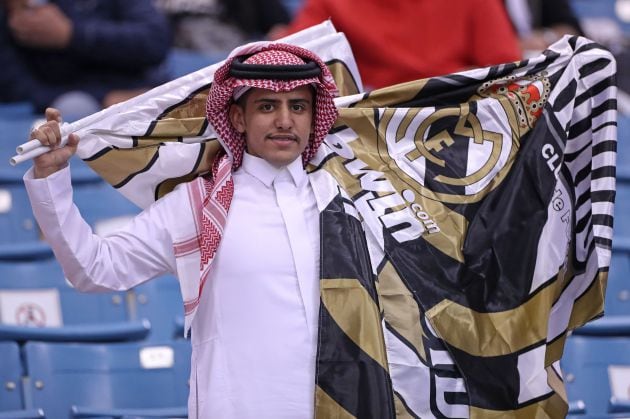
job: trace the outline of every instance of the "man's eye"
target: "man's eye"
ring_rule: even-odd
[[[302,104],[293,104],[292,107],[293,110],[296,111],[304,111],[306,108],[306,106]]]
[[[263,111],[267,112],[273,110],[273,105],[271,104],[265,103],[267,104],[261,104],[259,108],[262,112]]]

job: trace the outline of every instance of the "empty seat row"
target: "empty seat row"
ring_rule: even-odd
[[[29,342],[21,348],[14,342],[0,342],[0,418],[48,418],[53,419],[98,417],[103,418],[139,417],[158,417],[187,418],[188,381],[190,370],[191,347],[189,341],[176,341],[157,344],[133,343],[90,344]]]
[[[33,214],[26,190],[20,177],[19,183],[0,183],[0,239],[0,259],[27,259],[41,255],[45,251],[41,235]],[[139,208],[108,184],[100,179],[96,181],[76,184],[73,190],[74,200],[82,215],[91,226],[96,234],[106,235],[114,229],[119,227],[140,212]]]
[[[561,363],[567,394],[572,407],[569,417],[575,419],[582,418],[595,419],[630,417],[630,334],[619,335],[610,329],[608,335],[583,335],[575,333],[567,338]],[[629,323],[627,319],[624,326],[627,330]]]
[[[183,305],[178,281],[174,276],[168,275],[149,281],[127,292],[79,293],[67,281],[57,261],[52,256],[41,260],[0,261],[0,339],[10,339],[18,341],[36,340],[73,341],[93,341],[164,340],[182,338],[181,320],[183,316]]]

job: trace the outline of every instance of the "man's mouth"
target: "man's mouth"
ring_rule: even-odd
[[[273,135],[268,135],[267,138],[268,139],[275,141],[288,142],[298,142],[298,140],[297,136],[289,134],[277,134]]]

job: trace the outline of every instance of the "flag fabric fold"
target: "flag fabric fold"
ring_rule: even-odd
[[[316,398],[316,417],[363,418],[434,418],[449,417],[498,418],[560,417],[567,412],[567,398],[559,365],[567,332],[603,314],[605,287],[611,252],[615,189],[616,111],[615,61],[609,52],[583,37],[565,37],[536,58],[415,81],[365,93],[347,41],[328,22],[286,40],[313,50],[330,66],[343,95],[335,100],[341,116],[307,169],[321,213],[322,266]],[[144,208],[176,186],[208,172],[213,157],[221,147],[204,118],[205,97],[217,64],[172,82],[72,127],[82,137],[78,155],[124,195]],[[188,268],[179,273],[185,305],[196,299],[199,281]]]

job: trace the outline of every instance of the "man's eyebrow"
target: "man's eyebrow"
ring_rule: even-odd
[[[262,97],[264,98],[259,98],[254,100],[254,102],[277,102],[280,100],[271,98],[266,98]]]
[[[281,99],[270,98],[266,98],[262,97],[264,98],[259,98],[254,100],[254,103],[278,103],[282,101]],[[296,98],[287,100],[291,103],[311,103],[312,101],[311,99],[305,98]]]

